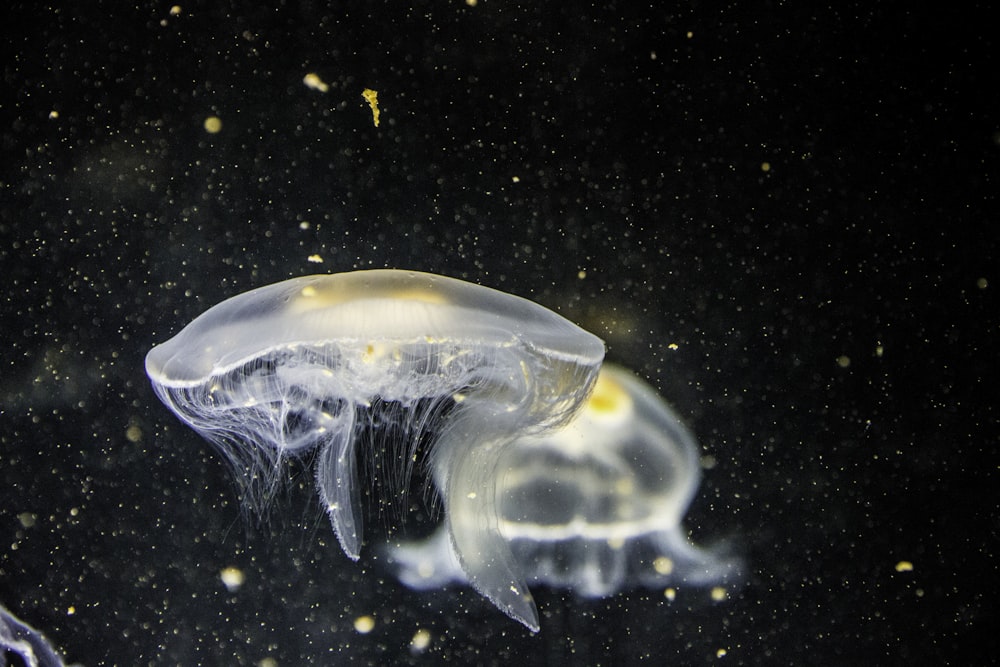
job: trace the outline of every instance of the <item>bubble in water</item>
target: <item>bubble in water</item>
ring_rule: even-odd
[[[145,368],[159,397],[176,415],[210,441],[231,461],[250,499],[269,497],[284,457],[315,452],[318,492],[345,554],[356,560],[361,550],[362,517],[356,455],[359,440],[373,431],[398,435],[385,444],[396,467],[396,492],[406,489],[422,438],[430,441],[428,461],[444,503],[446,534],[464,577],[501,610],[537,632],[537,612],[524,578],[499,530],[496,487],[501,456],[514,439],[543,434],[568,423],[588,396],[605,353],[601,340],[534,302],[483,287],[436,275],[390,269],[294,279],[238,295],[208,310],[167,342],[149,351]]]
[[[500,455],[498,468],[502,473],[495,489],[501,532],[510,546],[516,568],[529,583],[570,589],[583,597],[603,597],[631,587],[665,587],[682,583],[709,586],[737,577],[740,562],[720,549],[702,549],[687,541],[680,522],[698,487],[700,472],[697,445],[671,408],[648,386],[626,370],[605,363],[591,397],[573,421],[559,430],[519,438]],[[437,588],[451,582],[467,581],[445,531],[440,530],[425,541],[391,546],[387,553],[403,583],[415,589]],[[453,531],[476,517],[456,513],[449,516]]]

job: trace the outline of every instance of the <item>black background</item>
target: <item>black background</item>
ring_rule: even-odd
[[[913,3],[603,3],[435,2],[233,3],[123,7],[123,3],[12,4],[2,11],[4,80],[0,96],[0,316],[0,602],[45,633],[69,660],[97,664],[460,664],[986,664],[1000,648],[987,610],[995,605],[998,514],[997,270],[1000,119],[994,22],[983,5],[917,9]],[[381,528],[370,521],[364,555],[357,565],[343,556],[317,504],[306,467],[289,467],[294,482],[261,525],[244,519],[224,462],[157,401],[143,373],[143,356],[206,308],[241,291],[295,276],[376,267],[410,268],[452,275],[537,300],[606,339],[610,357],[648,379],[691,424],[711,466],[686,522],[695,542],[730,538],[749,563],[746,584],[716,603],[702,590],[636,591],[596,602],[537,588],[542,631],[534,637],[468,589],[418,595],[396,584],[373,553]],[[234,594],[221,585],[219,571],[239,566],[248,579]],[[375,129],[362,89],[378,90],[382,123]],[[310,71],[330,84],[326,94],[303,85]],[[367,614],[377,621],[369,634],[355,632],[354,619]],[[418,628],[432,636],[425,652],[409,648]],[[223,121],[216,135],[203,128],[211,115]]]

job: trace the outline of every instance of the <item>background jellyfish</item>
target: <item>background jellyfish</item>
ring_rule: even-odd
[[[522,437],[501,454],[498,470],[502,471],[496,489],[501,532],[509,542],[516,564],[529,582],[567,588],[584,597],[604,597],[633,586],[657,587],[682,583],[701,585],[721,583],[737,576],[739,563],[719,550],[699,548],[687,541],[680,522],[696,491],[700,479],[697,447],[693,437],[666,403],[650,387],[622,368],[605,364],[591,396],[574,420],[558,431]],[[424,542],[391,546],[387,552],[402,582],[414,589],[437,588],[449,582],[467,581],[444,530],[440,529]],[[474,518],[462,515],[450,516],[453,526]]]
[[[145,367],[159,398],[180,418],[214,444],[250,478],[244,485],[265,495],[284,456],[316,452],[316,477],[320,496],[344,552],[356,561],[361,549],[362,521],[356,450],[360,435],[389,420],[407,437],[383,444],[396,465],[398,490],[405,491],[423,434],[432,438],[428,459],[443,499],[450,543],[466,579],[503,611],[533,630],[539,629],[534,602],[499,530],[495,488],[499,457],[515,438],[542,434],[568,422],[588,395],[605,352],[601,340],[531,301],[457,280],[423,273],[381,270],[293,279],[236,296],[208,310],[169,341],[150,350]]]

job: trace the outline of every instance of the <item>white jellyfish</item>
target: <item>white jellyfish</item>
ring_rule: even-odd
[[[698,449],[693,438],[668,405],[647,385],[626,370],[605,363],[590,397],[575,419],[559,430],[521,437],[500,454],[495,490],[501,531],[512,550],[515,566],[530,583],[570,589],[582,597],[603,597],[631,587],[663,587],[680,584],[715,585],[737,577],[740,563],[723,549],[703,549],[688,542],[680,522],[697,489],[700,476]],[[440,530],[422,542],[394,544],[387,551],[401,581],[412,588],[427,589],[467,580],[445,532]],[[476,518],[453,512],[449,518],[453,531]]]
[[[428,456],[435,484],[443,498],[447,537],[466,580],[504,612],[537,632],[538,614],[524,578],[500,532],[496,488],[501,455],[514,439],[547,433],[569,422],[587,398],[605,354],[601,340],[538,304],[505,293],[442,276],[390,269],[293,279],[232,297],[202,314],[170,340],[152,349],[146,357],[146,370],[161,401],[232,460],[248,493],[265,495],[284,457],[315,452],[318,492],[344,552],[356,561],[361,549],[362,517],[355,445],[377,423],[396,421],[394,432],[408,435],[386,444],[398,466],[400,486],[408,483],[421,438],[431,440]]]
[[[29,667],[62,667],[64,663],[41,632],[28,625],[15,616],[0,604],[0,665],[7,666],[7,658],[16,656],[20,659],[15,664],[23,664]]]

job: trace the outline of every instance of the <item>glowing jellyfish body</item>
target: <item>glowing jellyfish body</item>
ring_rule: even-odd
[[[319,494],[344,552],[356,560],[361,550],[362,518],[355,448],[360,437],[377,421],[395,420],[409,437],[403,442],[384,443],[400,466],[399,484],[406,486],[422,435],[433,438],[428,455],[436,484],[444,501],[446,532],[464,576],[499,608],[534,631],[539,628],[533,599],[499,530],[495,489],[500,455],[514,439],[560,427],[576,413],[589,393],[605,353],[601,340],[533,302],[484,287],[436,275],[392,270],[380,270],[293,279],[238,295],[208,310],[166,343],[153,348],[146,357],[146,370],[159,397],[175,414],[235,461],[251,465],[249,489],[288,455],[318,451],[315,470]]]
[[[700,479],[698,450],[693,437],[666,403],[650,387],[625,370],[605,364],[591,396],[573,421],[557,431],[520,438],[501,454],[498,468],[503,473],[495,488],[501,531],[510,545],[516,565],[529,582],[567,588],[584,597],[603,597],[631,587],[662,587],[684,583],[702,585],[721,583],[737,574],[738,561],[687,542],[680,522],[696,491]],[[439,531],[423,542],[390,546],[388,556],[397,567],[400,580],[411,588],[426,589],[466,580],[445,533]],[[460,514],[449,517],[453,527],[475,518]]]

